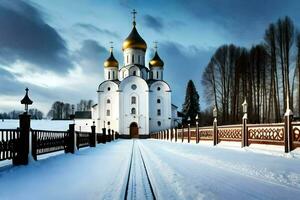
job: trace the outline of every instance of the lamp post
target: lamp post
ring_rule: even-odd
[[[199,114],[197,114],[195,120],[196,118],[196,143],[199,143],[200,136],[199,133],[199,120],[198,122],[199,118]]]
[[[246,98],[242,104],[243,113],[242,124],[242,142],[241,146],[243,147],[248,146],[248,140],[247,125],[247,109],[248,105],[246,100]]]
[[[218,143],[218,137],[217,122],[217,109],[218,108],[214,107],[213,112],[214,121],[213,122],[213,141],[214,145],[217,145]]]
[[[187,120],[188,122],[188,143],[190,143],[191,134],[190,133],[190,127],[191,119],[189,116]]]
[[[29,89],[27,87],[25,90],[26,92],[24,98],[20,101],[22,102],[20,103],[25,105],[25,111],[24,115],[26,113],[27,115],[28,111],[28,105],[32,105],[33,101],[29,98],[28,93]]]

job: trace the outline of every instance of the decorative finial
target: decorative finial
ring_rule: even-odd
[[[108,42],[110,43],[110,53],[114,52],[113,51],[113,42],[112,41]]]
[[[154,48],[156,52],[158,47],[157,45],[159,43],[156,41],[154,41]]]
[[[136,24],[136,20],[135,22],[136,18],[136,15],[137,13],[135,9],[134,8],[132,12],[131,12],[133,15],[133,25],[135,28]]]
[[[30,105],[34,102],[29,98],[28,93],[29,89],[27,88],[25,89],[26,93],[24,97],[21,101],[22,102],[20,103],[25,105],[25,111],[27,114],[28,110],[28,105]]]

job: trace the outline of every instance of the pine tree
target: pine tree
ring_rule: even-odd
[[[194,84],[192,80],[189,80],[186,90],[185,103],[184,101],[182,112],[185,116],[184,122],[186,122],[188,118],[189,116],[191,120],[191,124],[195,124],[195,119],[200,110],[199,99],[199,95]]]

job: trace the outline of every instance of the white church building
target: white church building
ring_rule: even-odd
[[[110,48],[110,54],[108,58],[104,63],[104,76],[105,80],[99,86],[97,91],[98,97],[98,103],[92,107],[92,119],[95,123],[97,128],[97,132],[101,132],[101,128],[105,127],[116,131],[124,138],[147,138],[151,132],[170,128],[174,125],[177,114],[177,107],[171,104],[171,89],[168,83],[163,79],[164,75],[164,63],[158,54],[156,46],[154,56],[150,61],[147,68],[145,61],[145,55],[147,48],[147,44],[139,34],[136,28],[135,16],[136,12],[134,10],[133,15],[133,28],[129,35],[122,44],[123,56],[123,65],[120,66],[113,54],[113,47]]]

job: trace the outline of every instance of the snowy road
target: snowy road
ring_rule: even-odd
[[[191,144],[171,143],[166,141],[148,140],[119,140],[105,145],[101,144],[94,148],[89,148],[81,150],[75,154],[63,154],[35,162],[27,166],[13,167],[0,170],[0,198],[5,200],[16,199],[73,199],[153,199],[153,193],[156,199],[289,199],[300,199],[300,159],[260,154],[242,150],[225,149],[218,147],[209,147],[202,144]]]

